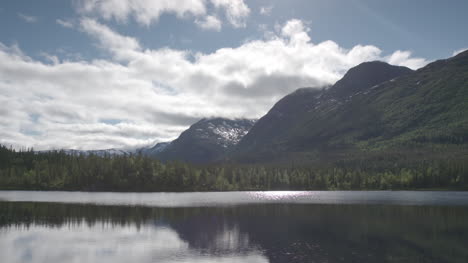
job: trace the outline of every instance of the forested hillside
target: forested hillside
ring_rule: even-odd
[[[246,190],[338,190],[438,189],[468,190],[468,162],[463,159],[440,160],[436,161],[405,160],[396,156],[374,156],[370,159],[362,160],[344,160],[333,163],[314,166],[245,165],[225,164],[198,166],[175,162],[164,163],[141,155],[106,156],[88,155],[70,155],[64,152],[52,152],[36,153],[32,151],[22,151],[18,152],[0,145],[0,189],[41,190],[117,191],[223,191]]]

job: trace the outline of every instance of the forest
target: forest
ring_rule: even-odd
[[[92,155],[71,155],[61,151],[36,152],[31,149],[19,151],[0,145],[0,190],[55,190],[78,191],[117,191],[160,192],[199,191],[244,191],[267,190],[425,190],[468,190],[468,162],[464,159],[419,159],[413,160],[403,157],[396,158],[391,155],[378,157],[371,160],[364,158],[347,159],[319,164],[284,165],[222,163],[207,165],[196,165],[179,162],[163,162],[141,155],[104,156]]]

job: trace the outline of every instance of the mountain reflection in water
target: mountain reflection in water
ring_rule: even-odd
[[[206,262],[385,262],[468,262],[468,208],[461,206],[448,207],[438,206],[345,205],[269,204],[222,207],[195,207],[161,208],[18,202],[0,202],[0,252],[3,262]]]

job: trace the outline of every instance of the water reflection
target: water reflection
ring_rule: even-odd
[[[5,262],[130,262],[241,262],[263,263],[269,261],[258,251],[252,250],[241,253],[231,253],[230,249],[237,250],[235,240],[231,239],[231,234],[238,236],[236,232],[226,232],[222,234],[221,239],[215,239],[215,243],[220,244],[224,253],[204,253],[190,248],[189,244],[180,238],[177,232],[170,228],[157,226],[147,225],[138,228],[131,225],[115,227],[115,225],[99,224],[89,225],[85,222],[78,224],[76,223],[54,227],[37,225],[26,227],[15,227],[5,228],[0,231],[0,254],[7,257]]]
[[[0,252],[5,262],[226,262],[463,262],[468,262],[468,209],[464,207],[345,205],[312,205],[298,204],[294,205],[278,204],[225,207],[170,208],[126,207],[69,204],[0,202]]]
[[[80,224],[66,225],[52,228],[45,226],[41,226],[12,228],[2,231],[0,242],[0,254],[9,256],[7,262],[81,262],[85,261],[92,262],[146,262],[177,257],[182,252],[187,252],[188,244],[179,238],[176,232],[168,228],[156,227],[146,227],[139,229],[133,226],[128,226],[116,228],[103,225],[99,226],[89,226],[84,222]]]

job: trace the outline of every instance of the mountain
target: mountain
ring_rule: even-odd
[[[468,51],[451,58],[432,63],[416,71],[403,67],[392,66],[382,62],[367,62],[350,69],[343,78],[330,88],[321,90],[313,89],[300,89],[282,99],[262,118],[254,126],[238,145],[231,156],[232,159],[251,162],[281,160],[298,160],[339,159],[346,155],[354,155],[366,152],[405,151],[416,148],[430,148],[436,145],[454,145],[468,142]]]
[[[144,147],[133,150],[116,149],[94,150],[85,150],[65,149],[59,150],[71,155],[85,155],[112,156],[136,154],[140,154],[158,159],[164,161],[182,161],[194,163],[207,163],[222,160],[251,128],[256,120],[244,119],[239,119],[212,118],[208,119],[203,119],[194,124],[180,135],[177,139],[171,142],[161,142],[151,147]]]
[[[213,118],[209,119],[203,119],[192,125],[189,129],[185,131],[175,140],[165,147],[162,151],[152,154],[156,158],[165,161],[169,161],[173,160],[184,161],[194,163],[206,163],[216,161],[222,159],[241,139],[250,129],[254,124],[256,120],[242,119],[237,119],[233,120],[222,118]]]
[[[153,156],[158,154],[163,151],[169,146],[171,142],[161,142],[159,143],[158,143],[152,147],[147,147],[138,149],[137,152],[140,152],[144,155]]]

